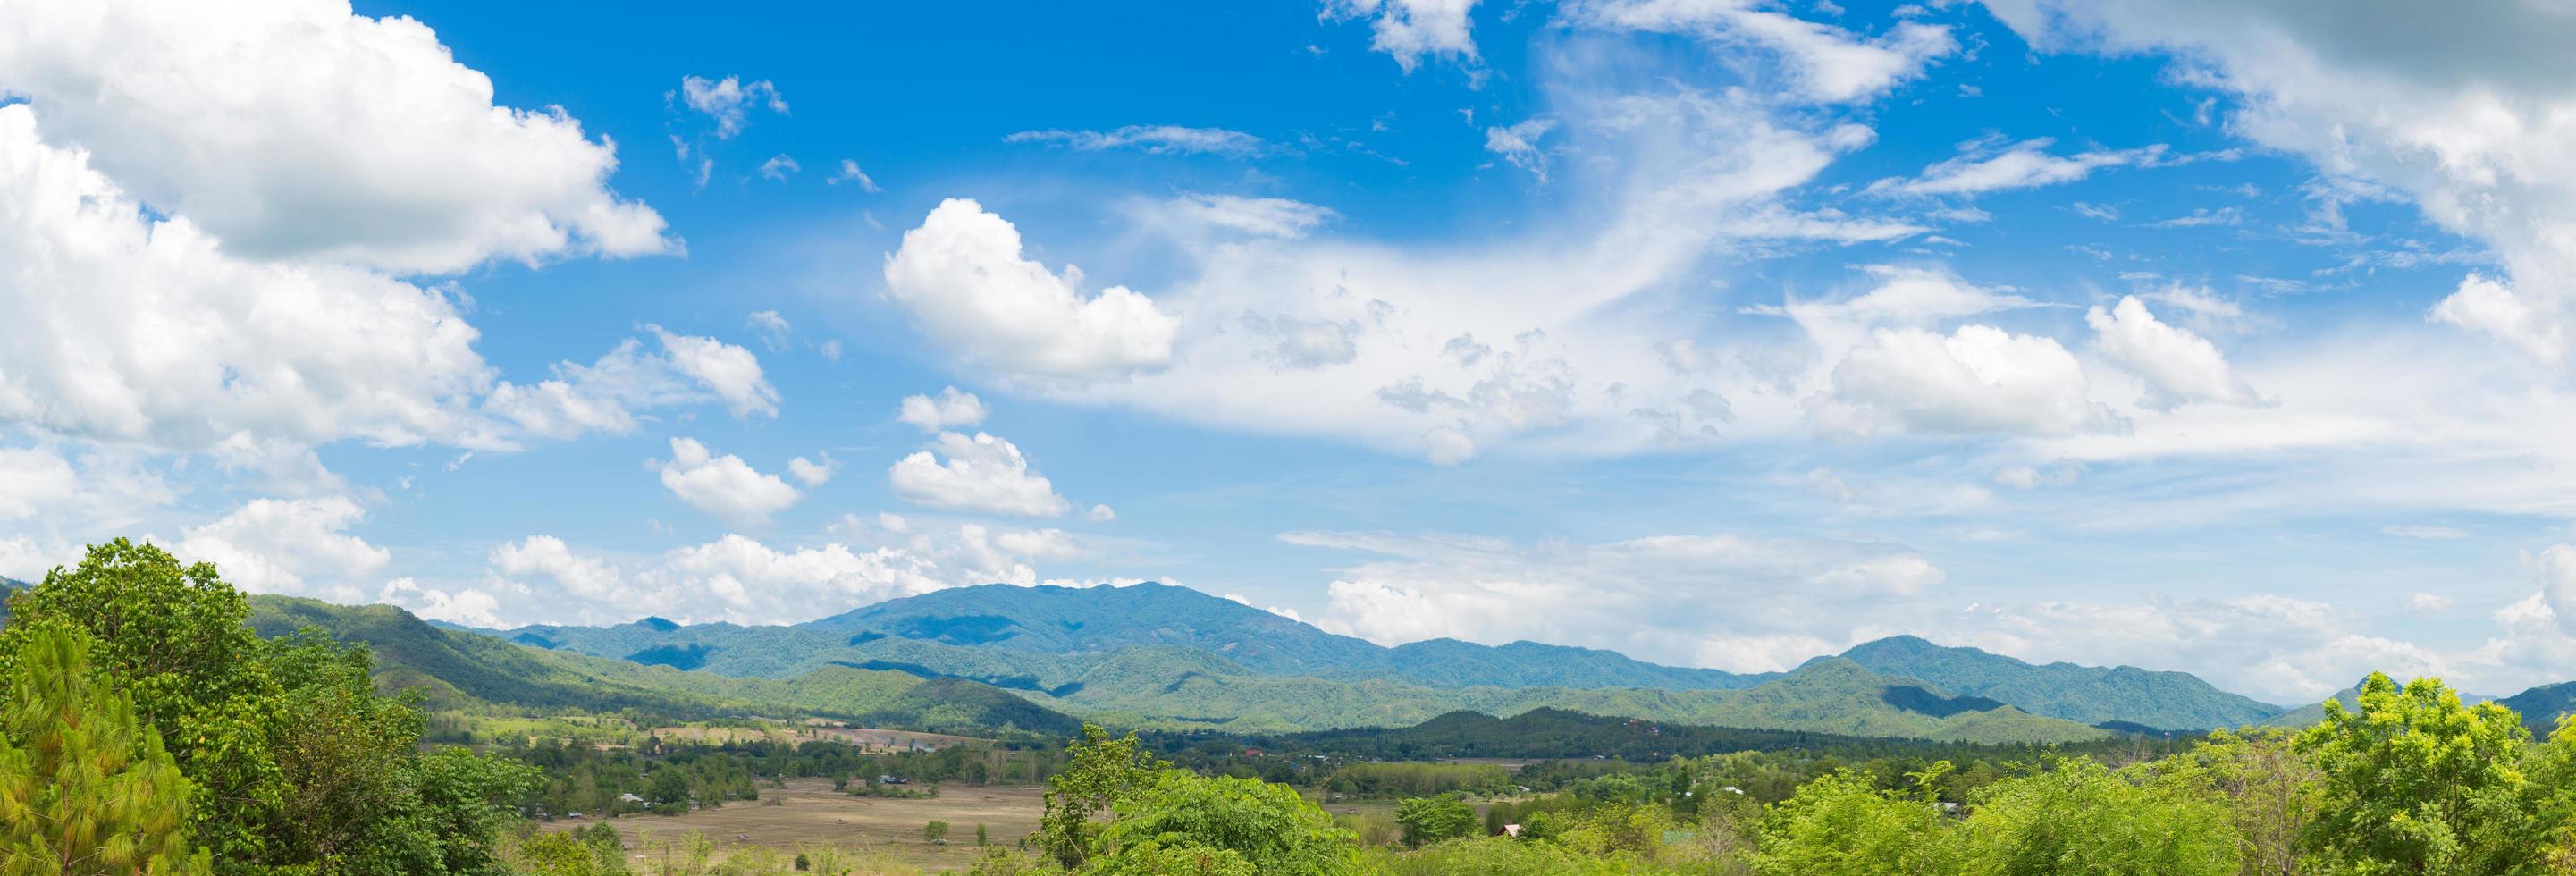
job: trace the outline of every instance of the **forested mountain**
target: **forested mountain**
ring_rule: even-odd
[[[366,642],[374,652],[380,687],[421,687],[436,708],[547,713],[564,710],[599,712],[630,711],[661,718],[690,719],[752,714],[825,716],[881,727],[980,733],[1023,731],[1057,738],[1078,728],[1079,721],[990,686],[952,679],[927,679],[904,673],[831,666],[782,680],[736,678],[535,648],[436,627],[388,605],[351,607],[292,597],[252,596],[252,626],[263,636],[283,635],[310,625],[344,642]]]
[[[1841,657],[1882,673],[1918,679],[1961,694],[1990,697],[2038,714],[2090,724],[2125,722],[2163,730],[2199,730],[2257,723],[2286,711],[2281,707],[2222,691],[2188,673],[2146,670],[2133,667],[2091,667],[2062,662],[2038,665],[1974,648],[1941,646],[1915,636],[1897,636],[1863,644],[1846,651]]]
[[[2547,737],[2555,730],[2559,717],[2576,711],[2576,682],[2563,682],[2556,684],[2535,687],[2513,696],[2503,698],[2497,701],[2521,715],[2525,724],[2537,736]]]
[[[1190,724],[1226,719],[1267,721],[1270,730],[1371,723],[1409,725],[1453,708],[1523,708],[1544,704],[1628,716],[1704,716],[1725,698],[1673,696],[1693,692],[1740,691],[1782,681],[1782,673],[1745,674],[1650,664],[1610,651],[1520,642],[1495,647],[1445,638],[1386,648],[1188,588],[1149,583],[1115,588],[985,586],[958,588],[889,601],[796,626],[681,625],[655,618],[609,627],[538,626],[486,633],[531,646],[746,677],[786,678],[834,665],[976,681],[1034,695],[1072,711],[1124,715],[1138,720]],[[1857,646],[1842,657],[1880,675],[1926,682],[1925,687],[2007,704],[2026,715],[2143,729],[2201,729],[2263,721],[2281,709],[2219,690],[2186,673],[2029,663],[1969,648],[1946,648],[1910,636]],[[1922,733],[1938,730],[1902,719],[1882,722]]]

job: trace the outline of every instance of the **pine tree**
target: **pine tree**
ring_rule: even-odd
[[[209,870],[209,854],[194,845],[187,829],[196,794],[155,731],[137,721],[131,702],[89,673],[87,635],[57,626],[27,635],[6,682],[10,697],[0,705],[0,854],[0,876],[53,876],[57,874],[203,874]]]

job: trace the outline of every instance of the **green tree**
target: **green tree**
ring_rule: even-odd
[[[2241,852],[2226,809],[2217,802],[2136,785],[2089,757],[2061,757],[2048,759],[2042,772],[1989,785],[1959,833],[1965,873],[2002,876],[2216,876],[2238,873]]]
[[[1067,868],[1078,867],[1088,858],[1094,839],[1104,826],[1092,823],[1092,818],[1103,814],[1116,818],[1114,804],[1153,782],[1166,765],[1148,755],[1134,733],[1115,739],[1098,726],[1085,723],[1079,737],[1067,744],[1065,768],[1049,779],[1036,845]]]
[[[2185,752],[2140,765],[2156,785],[2170,793],[2219,801],[2228,808],[2230,821],[2244,851],[2240,870],[2248,876],[2296,876],[2300,871],[2299,843],[2317,808],[2322,787],[2315,766],[2293,749],[2294,732],[2278,729],[2250,729],[2242,733],[2217,730]]]
[[[86,635],[54,627],[27,636],[7,680],[8,701],[0,704],[0,854],[5,854],[0,873],[9,876],[127,873],[198,874],[209,870],[209,853],[192,843],[189,825],[196,806],[196,789],[181,773],[156,732],[136,719],[130,701],[92,676]]]
[[[2299,735],[2294,747],[2311,759],[2324,778],[2316,818],[2307,831],[2304,846],[2338,869],[2365,874],[2500,874],[2521,871],[2535,864],[2545,840],[2534,816],[2529,780],[2519,767],[2530,736],[2514,712],[2491,702],[2468,707],[2437,679],[2419,679],[2401,688],[2384,674],[2374,673],[2362,684],[2357,710],[2329,700],[2324,721]]]
[[[77,628],[90,635],[92,667],[131,700],[136,718],[159,732],[182,772],[200,789],[206,804],[192,810],[191,828],[227,870],[269,860],[265,833],[284,817],[282,787],[266,734],[265,705],[275,699],[277,687],[259,658],[260,641],[246,624],[250,608],[241,593],[222,581],[213,564],[184,565],[157,547],[119,540],[91,547],[77,568],[52,570],[43,582],[16,595],[10,602],[11,622],[0,630],[0,665],[25,658],[31,639],[50,627]]]
[[[987,826],[983,823],[976,824],[975,838],[975,842],[978,847],[989,845],[989,837]]]
[[[691,784],[685,768],[672,764],[665,764],[653,773],[647,796],[649,802],[657,808],[670,807],[685,810],[691,799]]]
[[[1401,801],[1396,808],[1395,820],[1403,828],[1404,842],[1409,848],[1444,840],[1469,837],[1478,826],[1475,811],[1455,794],[1443,794],[1432,797],[1414,798]]]
[[[1254,872],[1284,876],[1320,876],[1355,872],[1359,866],[1357,837],[1336,825],[1328,813],[1290,788],[1253,779],[1229,777],[1204,778],[1179,770],[1164,770],[1150,784],[1116,801],[1117,819],[1101,833],[1092,853],[1104,872],[1200,872],[1129,869],[1136,862],[1206,861],[1207,872],[1233,873],[1236,859]]]
[[[934,820],[926,823],[923,832],[926,842],[933,843],[938,843],[944,840],[950,829],[950,825],[946,821]]]
[[[498,872],[497,818],[526,793],[529,769],[452,749],[423,754],[418,743],[424,723],[408,701],[376,695],[367,651],[311,632],[264,642],[246,625],[249,603],[208,564],[185,565],[159,548],[119,541],[93,547],[78,568],[56,570],[11,601],[12,621],[0,630],[0,667],[36,659],[38,640],[52,631],[76,631],[90,640],[95,677],[131,700],[135,719],[157,731],[180,772],[199,792],[200,805],[185,811],[196,841],[207,847],[217,872],[229,874],[385,874]]]
[[[1883,876],[1887,874],[1948,874],[1956,871],[1947,824],[1931,800],[1907,799],[1877,788],[1868,778],[1848,770],[1838,770],[1801,786],[1793,796],[1767,809],[1756,848],[1748,857],[1756,872],[1770,876]]]

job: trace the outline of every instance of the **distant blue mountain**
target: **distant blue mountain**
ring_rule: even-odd
[[[1388,682],[1442,689],[1484,688],[1629,689],[1684,691],[1744,690],[1779,680],[1781,673],[1746,674],[1646,663],[1612,651],[1527,642],[1493,646],[1440,638],[1388,648],[1184,587],[1149,583],[1111,589],[978,585],[895,599],[794,626],[682,625],[656,618],[608,627],[541,626],[486,632],[523,644],[731,675],[778,678],[836,665],[963,679],[1051,697],[1108,698],[1137,703],[1142,673],[1179,691],[1189,677],[1232,673],[1353,683]],[[2281,708],[2222,691],[2187,673],[2030,663],[1972,648],[1943,647],[1918,637],[1902,636],[1864,644],[1839,656],[1877,675],[1924,682],[1947,702],[2006,704],[2035,715],[2127,730],[2194,730],[2259,722],[2284,712]],[[1223,669],[1191,669],[1190,651],[1218,657]],[[1891,705],[1921,712],[1938,704],[1889,701]]]

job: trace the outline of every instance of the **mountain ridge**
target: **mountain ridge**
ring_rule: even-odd
[[[1144,708],[1149,697],[1099,667],[1140,665],[1126,649],[1190,648],[1223,658],[1226,671],[1153,675],[1167,699],[1188,696],[1239,703],[1241,688],[1292,698],[1324,696],[1305,683],[1256,680],[1305,678],[1350,685],[1385,682],[1434,702],[1457,703],[1507,700],[1483,689],[1550,689],[1566,700],[1649,700],[1644,692],[1741,691],[1778,682],[1792,673],[1740,673],[1648,663],[1614,651],[1522,641],[1497,646],[1436,638],[1389,647],[1334,633],[1230,599],[1175,585],[1145,583],[1113,588],[1024,587],[998,584],[955,588],[880,602],[792,626],[748,627],[724,623],[681,625],[655,618],[607,627],[538,626],[478,631],[527,644],[744,677],[780,677],[832,665],[902,671],[921,676],[970,680],[1061,702],[1117,710]],[[1848,659],[1881,675],[1915,680],[1950,697],[1983,697],[2026,714],[2087,725],[2184,731],[2255,723],[2282,713],[2283,708],[2217,689],[2189,673],[2066,663],[2035,664],[1981,650],[1938,645],[1919,637],[1898,635],[1809,660]]]

